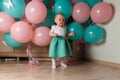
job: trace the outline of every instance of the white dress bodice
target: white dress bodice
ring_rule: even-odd
[[[61,27],[60,27],[56,25],[52,25],[50,32],[57,33],[59,37],[60,36],[65,36],[66,34],[66,27],[65,26]]]

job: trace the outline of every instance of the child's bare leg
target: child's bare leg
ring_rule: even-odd
[[[56,67],[56,62],[55,58],[53,58],[51,59],[52,63],[52,68],[55,69]]]
[[[59,59],[61,60],[60,63],[61,66],[66,68],[67,66],[65,63],[65,62],[64,58]]]

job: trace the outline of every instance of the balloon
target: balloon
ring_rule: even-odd
[[[47,11],[47,15],[45,19],[43,19],[45,20],[40,23],[36,25],[38,26],[45,26],[49,27],[54,24],[54,20],[55,14],[51,11],[53,10],[49,9]]]
[[[100,40],[104,38],[105,34],[104,30],[100,27],[97,25],[90,25],[90,26],[86,28],[84,38],[85,41],[89,43],[93,43],[93,44],[98,42]]]
[[[49,45],[50,42],[52,38],[53,37],[49,36],[49,31],[51,30],[47,27],[43,26],[36,28],[34,32],[34,37],[33,35],[32,41],[33,43],[39,46],[45,46]]]
[[[14,39],[18,42],[24,43],[28,42],[32,39],[33,33],[32,27],[27,23],[26,23],[22,21],[17,21],[19,22],[14,23],[11,28],[11,32],[10,30],[11,34],[11,35],[13,38]]]
[[[19,18],[15,18],[16,21],[20,21],[22,19]]]
[[[35,0],[37,1],[32,0],[34,1],[31,1],[27,4],[25,12],[25,15],[28,20],[29,21],[34,24],[37,24],[41,22],[45,19],[47,12],[46,7],[43,2],[39,1]]]
[[[58,1],[62,1],[60,0],[54,0],[54,2]],[[68,1],[70,0],[66,0],[64,1]]]
[[[89,6],[85,3],[83,2],[79,2],[81,3],[76,3],[73,8],[73,12],[72,15],[73,19],[77,22],[83,23],[83,22],[87,21],[90,15],[90,10]]]
[[[65,17],[65,19],[67,19],[71,16],[72,12],[72,6],[69,0],[57,0],[54,5],[54,10],[55,14],[60,13],[64,15]]]
[[[79,40],[83,37],[84,33],[84,29],[83,29],[82,25],[76,22],[74,22],[70,23],[67,27],[67,31],[68,35],[70,32],[74,32],[75,34],[75,36],[71,36],[70,39],[73,40]]]
[[[31,0],[34,1],[41,1],[41,2],[45,0]]]
[[[4,40],[7,45],[14,48],[20,47],[24,44],[16,41],[12,38],[10,33],[5,33],[4,36]]]
[[[102,0],[86,0],[86,2],[90,7],[91,8],[95,5],[100,2],[102,2]]]
[[[104,23],[110,20],[112,16],[113,10],[112,12],[112,8],[110,4],[105,2],[101,2],[97,4],[92,8],[91,13],[91,18],[94,23]]]
[[[44,4],[47,6],[49,2],[49,0],[43,0]]]
[[[86,2],[88,0],[77,0],[77,2]]]
[[[3,0],[3,5],[4,11],[8,13],[8,14],[14,18],[20,18],[24,15],[25,9],[25,4],[24,0]]]
[[[7,33],[5,32],[10,32],[10,31],[12,24],[16,23],[15,22],[15,19],[10,16],[6,13],[4,12],[0,12],[0,31],[4,32]]]
[[[3,0],[0,0],[0,11],[4,11],[3,6]]]
[[[58,0],[53,0],[56,1]]]

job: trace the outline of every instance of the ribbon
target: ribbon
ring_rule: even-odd
[[[2,41],[2,42],[5,46],[9,47],[5,41]]]
[[[34,58],[33,57],[31,51],[31,46],[29,44],[26,50],[26,53],[28,57],[29,61],[29,65],[35,65],[39,64],[38,60]]]

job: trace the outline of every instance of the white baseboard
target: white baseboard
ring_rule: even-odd
[[[118,63],[109,62],[100,60],[93,59],[89,59],[89,61],[95,63],[107,66],[116,68],[120,68],[120,64]]]

